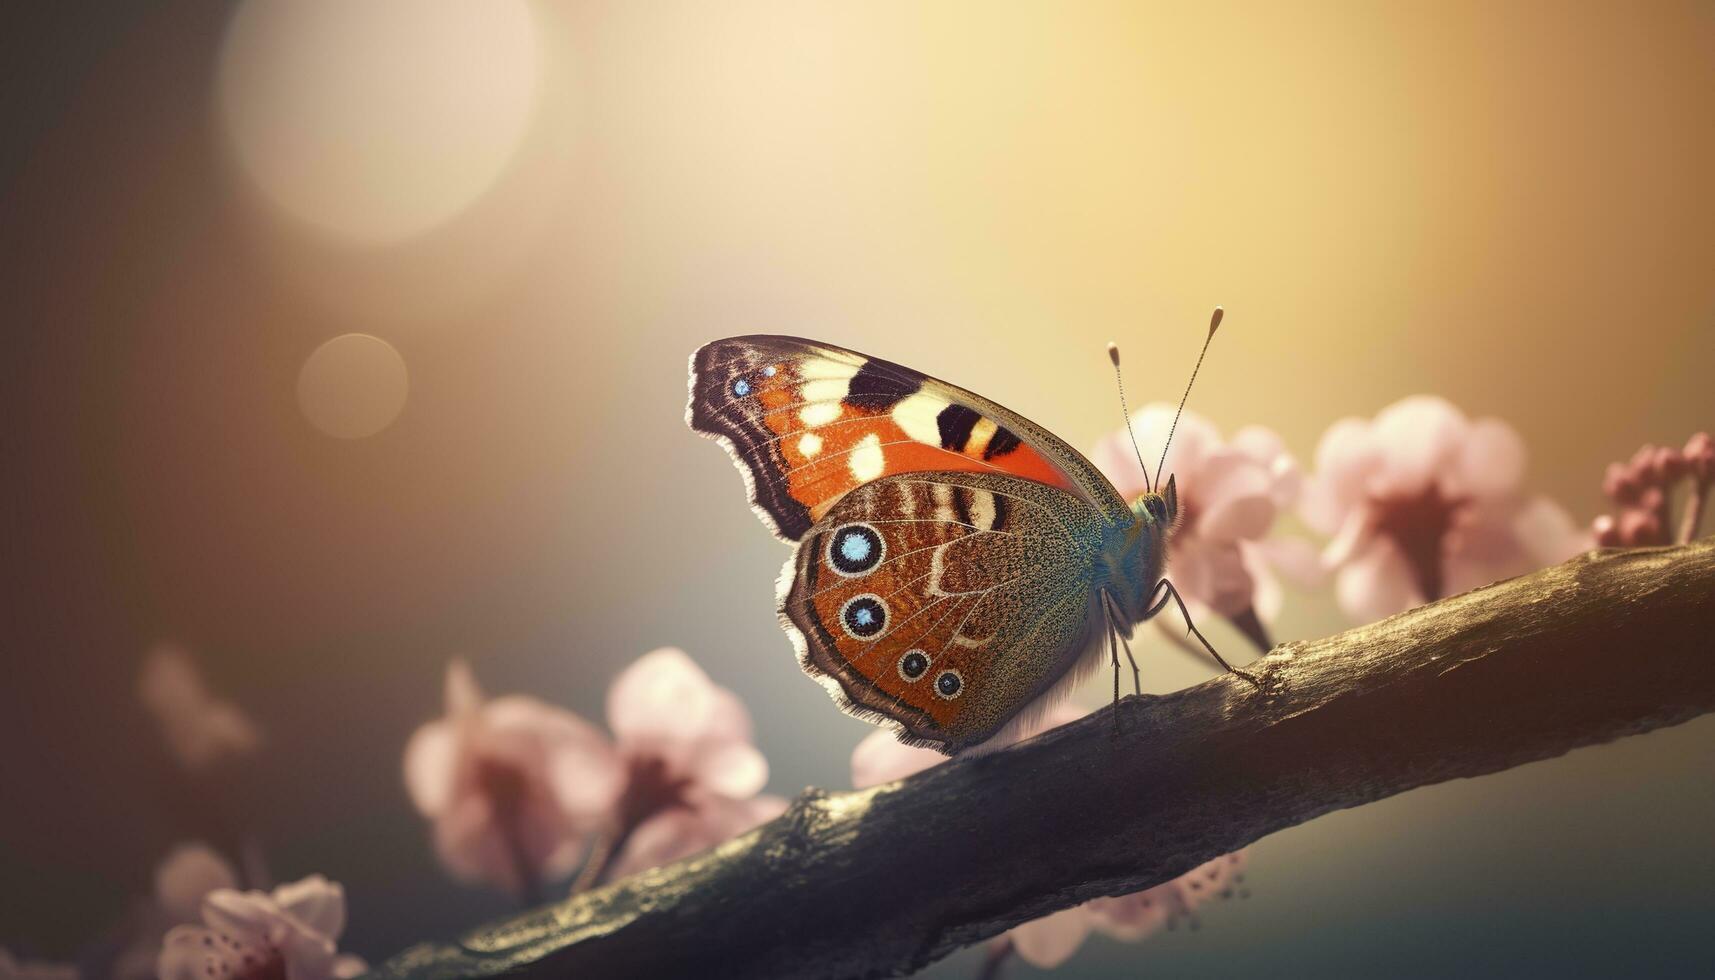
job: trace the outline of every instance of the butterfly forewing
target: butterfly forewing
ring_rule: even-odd
[[[790,337],[748,336],[711,342],[692,355],[689,422],[693,429],[723,440],[746,475],[752,504],[772,530],[787,540],[797,541],[847,493],[881,477],[917,472],[961,472],[1005,474],[1065,490],[1114,523],[1130,520],[1125,505],[1098,471],[1060,439],[998,404],[900,365],[833,346]]]
[[[1049,687],[1089,648],[1096,622],[1093,567],[1103,539],[1096,512],[1071,492],[1025,479],[990,473],[937,472],[886,477],[866,483],[844,495],[808,530],[782,578],[781,615],[796,640],[804,670],[833,684],[836,699],[850,714],[898,723],[906,740],[953,752],[989,739],[1026,703]]]

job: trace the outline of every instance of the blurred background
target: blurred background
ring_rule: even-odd
[[[751,707],[774,793],[849,785],[849,752],[865,732],[798,672],[773,616],[773,581],[786,552],[749,514],[727,456],[684,428],[685,358],[702,341],[743,331],[806,334],[898,360],[992,396],[1086,448],[1120,421],[1102,345],[1121,341],[1134,403],[1176,399],[1216,303],[1228,314],[1191,404],[1224,429],[1267,423],[1307,465],[1326,425],[1424,391],[1514,423],[1532,452],[1526,482],[1587,522],[1601,510],[1603,466],[1715,422],[1715,7],[1706,2],[1307,4],[316,3],[174,1],[16,5],[1,16],[0,283],[8,339],[0,365],[4,681],[0,681],[0,946],[66,959],[149,888],[155,861],[200,824],[135,690],[142,653],[160,640],[184,644],[262,730],[266,746],[230,787],[281,878],[320,872],[345,883],[352,911],[343,945],[374,960],[509,911],[507,899],[447,879],[400,781],[400,753],[414,727],[440,714],[445,662],[466,656],[489,691],[527,691],[599,722],[608,681],[647,649],[679,645]],[[1704,933],[1715,902],[1715,720],[1325,816],[1253,847],[1248,898],[1210,908],[1202,925],[1131,946],[1094,938],[1063,971],[1079,976],[1690,975],[1710,968]],[[1143,632],[1145,683],[1158,692],[1202,680],[1210,671]],[[1286,639],[1347,626],[1328,595],[1293,595],[1275,632]],[[929,973],[967,977],[979,959],[967,950]],[[1614,649],[1617,674],[1650,651]]]

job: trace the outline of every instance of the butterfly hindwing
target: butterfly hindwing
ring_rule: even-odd
[[[1005,474],[1065,490],[1114,521],[1127,520],[1125,505],[1105,479],[1080,454],[1042,428],[991,401],[898,364],[829,345],[789,337],[751,336],[714,341],[692,355],[688,421],[693,429],[722,440],[746,476],[752,504],[771,529],[785,540],[798,541],[842,496],[872,480],[903,473],[944,471]]]
[[[1093,571],[1102,539],[1095,511],[1070,492],[1033,481],[992,473],[936,472],[890,476],[866,483],[841,498],[805,534],[781,579],[780,612],[807,672],[828,684],[842,708],[855,716],[897,723],[903,739],[951,753],[985,741],[1059,679],[1099,636],[1100,615]]]

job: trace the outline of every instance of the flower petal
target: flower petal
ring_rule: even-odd
[[[1215,541],[1259,538],[1266,534],[1276,515],[1270,477],[1266,469],[1244,454],[1231,450],[1219,450],[1205,458],[1195,499],[1203,511],[1193,527],[1194,533]]]
[[[1316,453],[1315,476],[1306,482],[1300,504],[1301,517],[1314,529],[1324,534],[1333,534],[1364,500],[1371,475],[1382,466],[1383,458],[1370,424],[1358,418],[1344,418],[1334,423],[1321,437]]]
[[[1213,592],[1213,572],[1206,554],[1211,550],[1209,543],[1193,536],[1184,539],[1175,544],[1171,542],[1165,557],[1164,576],[1169,577],[1179,592],[1189,601],[1206,604],[1206,597]]]
[[[277,921],[279,910],[269,897],[260,892],[251,891],[243,892],[231,889],[219,889],[205,896],[201,912],[204,922],[213,929],[234,939],[260,941],[267,938],[270,926]]]
[[[1051,969],[1064,963],[1073,955],[1088,935],[1094,922],[1085,906],[1074,906],[1015,927],[1008,933],[1019,956],[1033,965],[1043,969]]]
[[[1456,462],[1448,481],[1450,492],[1458,496],[1496,496],[1514,491],[1521,483],[1526,463],[1526,449],[1522,438],[1512,426],[1496,418],[1483,418],[1471,425],[1459,449]]]
[[[1352,561],[1339,570],[1335,584],[1336,596],[1340,606],[1349,615],[1362,622],[1371,622],[1422,604],[1425,600],[1417,590],[1404,557],[1392,542],[1383,538],[1375,538]]]
[[[750,713],[739,697],[726,688],[711,684],[713,699],[712,709],[700,737],[707,739],[730,740],[752,742],[754,730]]]
[[[403,764],[405,785],[414,804],[423,815],[432,817],[443,811],[451,801],[459,758],[459,742],[454,726],[448,721],[433,721],[418,728],[407,743]]]
[[[1296,461],[1286,450],[1282,439],[1271,430],[1259,425],[1249,425],[1239,430],[1228,443],[1232,448],[1244,454],[1260,465],[1271,478],[1270,494],[1278,510],[1286,510],[1293,506],[1301,492],[1304,480],[1303,475]]]
[[[272,893],[273,900],[281,909],[294,917],[306,927],[330,939],[336,939],[343,932],[346,916],[346,902],[342,886],[319,874],[314,874],[295,882],[283,884],[275,888]]]
[[[456,796],[450,806],[436,817],[433,824],[433,836],[437,856],[445,868],[457,879],[469,883],[486,883],[505,891],[516,893],[521,886],[514,863],[496,826],[493,810],[485,796],[472,793]]]
[[[766,758],[756,748],[747,742],[734,741],[707,742],[692,761],[692,777],[697,786],[738,801],[756,795],[766,784],[769,770]]]
[[[533,785],[554,798],[567,816],[587,824],[597,823],[616,802],[623,790],[626,777],[623,758],[600,730],[574,713],[526,695],[508,695],[489,702],[481,713],[486,732],[478,751],[484,756],[504,760],[522,772]]]
[[[1321,588],[1329,577],[1319,554],[1311,542],[1301,537],[1293,536],[1276,536],[1257,541],[1245,543],[1245,548],[1259,555],[1271,569],[1279,572],[1293,585],[1302,589]]]
[[[1284,443],[1280,436],[1272,430],[1260,425],[1253,424],[1240,428],[1228,442],[1233,449],[1243,453],[1266,468],[1272,465],[1276,459],[1287,455]]]
[[[201,842],[187,842],[175,846],[157,868],[155,875],[156,900],[175,922],[189,923],[198,921],[203,900],[209,893],[221,889],[236,889],[239,884],[235,868],[208,845]]]
[[[1171,579],[1188,603],[1227,617],[1237,615],[1252,606],[1255,583],[1245,566],[1236,543],[1202,539],[1193,536],[1182,541],[1171,554]]]
[[[1160,930],[1172,915],[1175,908],[1175,900],[1169,892],[1172,884],[1165,884],[1122,896],[1095,899],[1087,904],[1094,927],[1099,931],[1123,942],[1138,942]]]
[[[1284,593],[1278,580],[1270,568],[1256,542],[1241,541],[1237,544],[1245,568],[1254,583],[1252,607],[1261,621],[1265,623],[1272,622],[1279,614],[1284,604]]]
[[[206,927],[197,925],[180,925],[167,932],[163,940],[156,968],[158,980],[207,980],[211,976],[221,976],[224,972],[210,968],[210,961],[219,958],[212,931]]]
[[[484,700],[484,694],[475,679],[473,671],[468,663],[462,659],[454,659],[449,663],[444,684],[444,697],[447,715],[458,717],[473,713],[481,707]]]
[[[1460,411],[1444,399],[1435,396],[1419,395],[1406,398],[1383,409],[1374,420],[1374,438],[1383,455],[1385,466],[1370,475],[1369,492],[1373,495],[1414,495],[1423,491],[1434,481],[1455,469],[1469,430],[1469,423]]]
[[[593,826],[602,822],[618,803],[626,788],[628,777],[624,759],[605,740],[598,742],[559,743],[551,752],[545,770],[547,784],[553,798],[565,813],[584,826]]]
[[[689,656],[676,648],[661,648],[644,655],[624,670],[608,689],[607,702],[609,726],[622,745],[642,744],[665,740],[689,742],[720,726],[721,720],[714,684]]]

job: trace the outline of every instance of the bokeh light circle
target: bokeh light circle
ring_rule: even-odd
[[[400,353],[384,340],[367,334],[354,333],[338,336],[321,344],[306,360],[299,374],[297,392],[300,409],[311,424],[330,436],[346,439],[366,438],[385,429],[400,415],[408,395],[408,371]]]
[[[531,12],[523,0],[245,0],[231,18],[221,56],[218,87],[221,113],[243,168],[268,199],[297,218],[335,234],[367,243],[391,243],[423,233],[464,210],[494,184],[520,145],[532,112],[538,80],[538,46]]]

